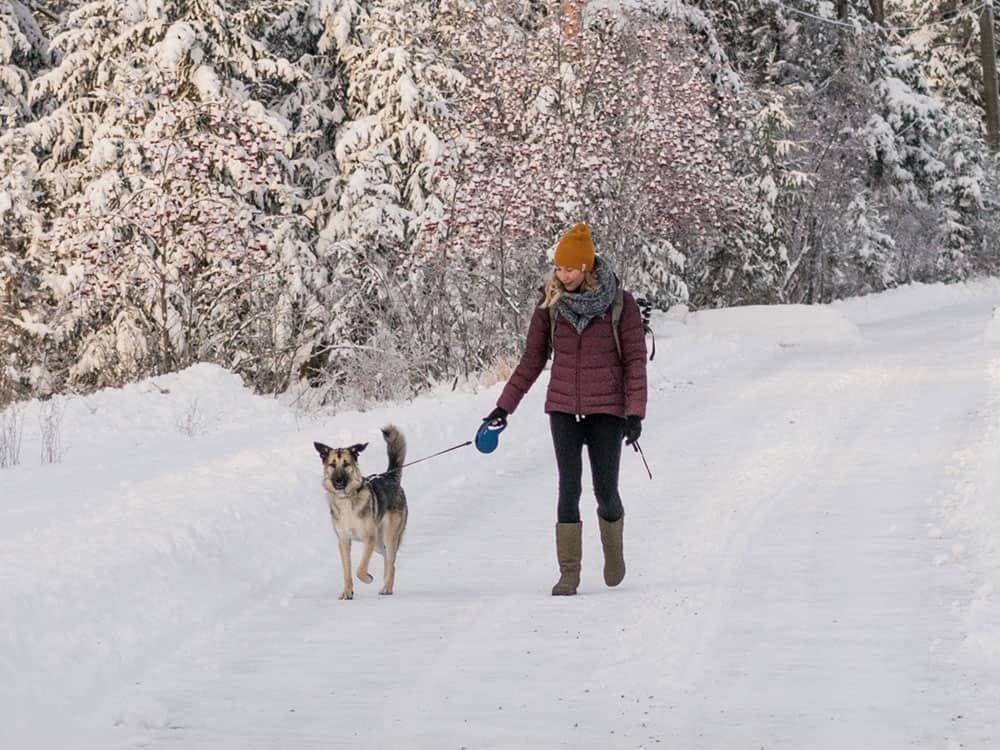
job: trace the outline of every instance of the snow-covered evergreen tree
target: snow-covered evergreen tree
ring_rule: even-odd
[[[1000,269],[994,248],[1000,193],[993,156],[983,147],[976,25],[967,6],[943,13],[925,0],[890,6],[888,28],[875,27],[862,6],[815,0],[607,0],[558,4],[523,0],[110,0],[0,0],[0,350],[6,381],[46,390],[115,383],[205,358],[232,367],[261,389],[280,391],[306,374],[321,398],[400,396],[448,376],[471,375],[515,356],[548,250],[565,227],[583,218],[629,287],[662,306],[689,300],[695,306],[832,299],[914,280],[956,279]]]
[[[0,272],[0,355],[1,367],[11,371],[6,374],[7,382],[22,385],[30,392],[29,371],[36,359],[40,346],[39,335],[44,329],[38,321],[38,266],[31,261],[28,250],[43,235],[41,213],[34,203],[33,181],[38,169],[37,161],[27,145],[27,140],[15,129],[0,136]]]
[[[48,233],[30,249],[30,259],[45,272],[47,334],[61,358],[50,364],[75,381],[92,382],[95,373],[109,383],[205,357],[260,376],[261,383],[275,380],[274,367],[262,365],[261,343],[241,346],[233,325],[249,332],[261,310],[245,306],[238,321],[220,314],[218,303],[212,311],[217,328],[193,345],[190,333],[205,334],[206,322],[191,299],[169,299],[176,288],[228,300],[235,278],[226,265],[244,265],[211,257],[204,246],[181,247],[179,237],[191,243],[200,234],[233,240],[229,252],[247,252],[262,244],[277,269],[298,209],[293,191],[286,188],[288,161],[272,134],[284,132],[284,124],[252,97],[293,86],[301,75],[290,63],[269,53],[260,42],[242,33],[221,3],[199,0],[98,2],[83,3],[66,15],[63,28],[52,40],[57,65],[33,82],[30,100],[40,116],[21,130],[40,162],[32,187],[44,199]],[[238,155],[244,137],[254,133],[263,137],[250,159]],[[189,200],[233,209],[221,213],[183,208],[183,189]],[[193,157],[207,166],[195,179],[181,169]],[[187,229],[172,236],[170,228],[180,215]],[[274,303],[260,300],[278,329]],[[207,338],[228,342],[226,351],[206,345]],[[188,111],[192,122],[177,125],[177,110]],[[160,301],[155,308],[148,303],[156,284]],[[158,208],[172,215],[147,216]],[[251,365],[247,349],[258,352]]]
[[[687,304],[690,299],[690,293],[685,278],[687,258],[679,252],[666,240],[659,241],[642,241],[639,246],[630,276],[623,278],[624,283],[637,290],[650,290],[641,293],[646,301],[655,308],[665,310],[676,304]]]
[[[972,166],[982,161],[981,150],[966,137],[950,138],[969,129],[962,115],[928,90],[922,64],[892,44],[891,36],[848,5],[846,20],[830,2],[798,2],[792,5],[747,0],[742,6],[704,1],[709,17],[728,20],[723,39],[727,53],[756,96],[782,96],[789,121],[788,138],[809,148],[800,153],[796,169],[808,177],[810,187],[785,200],[781,215],[789,264],[782,295],[792,301],[820,301],[940,273],[943,248],[952,247],[947,255],[958,277],[965,262],[961,259],[980,245],[977,233],[961,230],[976,226],[978,209],[969,197],[982,192],[981,175]],[[947,190],[960,190],[963,196],[945,195]]]
[[[28,7],[18,0],[0,0],[0,133],[16,126],[29,117],[28,92],[30,81],[47,60],[47,43]]]
[[[849,236],[856,243],[851,252],[846,255],[847,267],[858,270],[855,278],[851,279],[852,294],[862,294],[875,291],[882,291],[895,285],[898,281],[897,269],[906,272],[899,260],[897,242],[882,229],[888,224],[883,215],[869,204],[867,192],[862,191],[857,194],[849,205],[845,217]]]
[[[437,222],[443,207],[434,179],[442,151],[440,130],[450,129],[447,99],[458,78],[441,49],[431,46],[435,3],[393,0],[379,3],[344,1],[317,4],[324,31],[318,48],[333,58],[344,83],[344,119],[338,126],[334,154],[337,171],[323,196],[329,208],[317,250],[327,266],[332,307],[316,360],[329,383],[337,383],[353,376],[369,395],[383,396],[434,378],[440,371],[441,356],[433,348],[437,343],[416,332],[428,322],[415,308],[426,295],[440,289],[441,277],[423,272],[423,255],[414,252],[425,225]]]
[[[987,249],[1000,226],[997,221],[996,207],[990,205],[986,196],[997,188],[996,170],[986,165],[991,160],[982,144],[985,134],[980,27],[982,3],[944,5],[924,0],[909,0],[890,8],[890,20],[901,48],[914,58],[923,61],[929,91],[943,98],[947,121],[944,125],[941,161],[946,166],[934,184],[933,195],[941,202],[943,215],[938,225],[939,252],[932,268],[924,269],[924,277],[959,279],[974,273],[996,272],[998,264],[995,254]]]
[[[926,79],[931,89],[951,101],[973,105],[981,111],[983,106],[980,50],[979,19],[984,4],[976,2],[941,2],[937,0],[904,0],[887,7],[887,23],[902,46],[912,57],[923,61]]]
[[[262,343],[272,338],[277,292],[281,288],[280,257],[275,257],[267,214],[253,204],[254,195],[262,195],[279,184],[280,135],[252,115],[251,107],[225,102],[198,103],[166,96],[148,118],[136,114],[112,178],[89,185],[78,197],[66,201],[66,212],[47,234],[60,265],[44,279],[59,301],[50,332],[76,354],[70,369],[71,382],[99,385],[122,382],[146,373],[169,371],[196,361],[214,361],[259,376]]]
[[[900,56],[888,61],[882,77],[873,83],[881,107],[858,134],[866,145],[874,172],[873,187],[887,188],[890,201],[884,202],[893,215],[895,240],[908,245],[912,276],[901,276],[902,280],[941,278],[953,279],[964,278],[974,270],[986,270],[976,262],[984,225],[980,215],[987,176],[981,166],[985,157],[985,146],[975,135],[980,129],[961,116],[961,108],[933,95],[916,61]],[[914,233],[907,232],[902,223],[908,219]]]
[[[789,252],[793,222],[792,206],[800,200],[809,183],[809,176],[803,170],[802,157],[805,147],[789,138],[793,124],[786,111],[784,98],[779,94],[764,94],[759,110],[750,117],[746,131],[743,162],[739,164],[744,189],[749,197],[748,213],[734,222],[728,239],[702,260],[696,303],[716,306],[780,301],[783,297],[785,282],[790,271]]]
[[[32,84],[31,103],[43,115],[31,129],[35,148],[46,155],[52,173],[57,165],[68,165],[53,182],[56,194],[63,196],[78,192],[89,171],[79,165],[86,160],[98,127],[105,131],[137,109],[148,109],[160,94],[164,80],[177,88],[178,95],[207,100],[227,96],[241,102],[266,86],[292,86],[301,75],[286,60],[269,55],[260,43],[242,34],[231,23],[223,4],[209,0],[92,0],[70,12],[51,44],[59,62]]]
[[[38,162],[19,128],[31,118],[28,94],[31,81],[48,61],[48,44],[30,9],[18,0],[0,0],[0,228],[0,363],[0,368],[11,370],[0,377],[12,386],[8,391],[12,393],[16,385],[23,382],[34,358],[34,351],[31,344],[35,327],[29,309],[35,289],[35,272],[26,256],[27,249],[41,232],[41,216],[34,200],[32,184],[38,169]]]

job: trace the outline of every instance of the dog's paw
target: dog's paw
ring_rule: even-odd
[[[369,584],[373,582],[374,578],[370,573],[363,571],[359,570],[357,573],[357,578],[364,583]]]
[[[390,589],[384,589],[380,590],[379,594],[384,596],[388,596],[393,594],[393,591]]]
[[[339,600],[353,600],[353,591],[344,591],[338,596]]]

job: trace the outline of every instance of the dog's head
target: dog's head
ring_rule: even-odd
[[[314,446],[322,458],[324,475],[323,486],[330,492],[336,494],[346,494],[357,490],[363,484],[363,477],[358,466],[357,459],[359,454],[367,447],[367,443],[353,445],[346,448],[331,448],[321,443],[315,442]]]

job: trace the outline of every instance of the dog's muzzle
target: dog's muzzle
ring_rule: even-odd
[[[332,486],[337,490],[341,490],[345,489],[348,484],[347,478],[342,476],[332,476],[330,481]]]

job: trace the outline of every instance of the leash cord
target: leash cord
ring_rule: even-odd
[[[378,477],[385,476],[400,471],[404,468],[423,462],[447,453],[467,446],[472,444],[473,440],[469,440],[462,443],[440,451],[425,457],[406,463],[395,469],[389,471],[373,474],[366,477],[367,481]],[[649,477],[652,481],[653,477],[650,469],[638,440],[633,443],[634,449],[640,456]]]
[[[634,448],[639,454],[645,467],[651,481],[653,478],[651,471],[642,451],[641,447],[636,439],[633,444]]]
[[[411,466],[472,444],[473,440],[469,440],[462,443],[440,451],[425,457],[404,464],[394,469],[384,472],[369,475],[366,479],[369,480],[379,477],[384,476],[400,471],[404,468]]]

